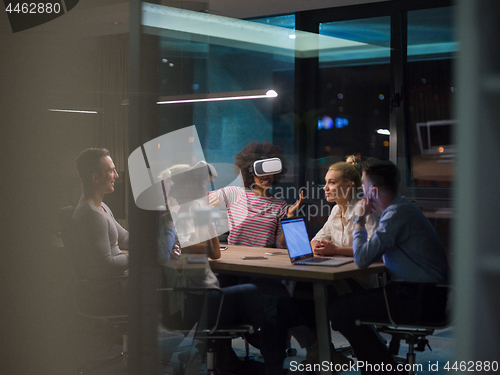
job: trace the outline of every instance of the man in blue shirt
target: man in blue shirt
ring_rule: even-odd
[[[330,309],[330,317],[333,329],[340,331],[350,342],[356,354],[358,361],[373,365],[387,364],[396,373],[396,365],[386,346],[380,340],[371,326],[363,325],[356,325],[356,321],[382,321],[411,324],[429,320],[440,319],[444,314],[446,303],[446,296],[436,284],[446,284],[448,279],[448,262],[444,249],[434,228],[416,204],[398,194],[400,177],[398,169],[392,162],[368,159],[363,163],[362,182],[365,198],[359,206],[354,219],[353,243],[354,261],[358,267],[365,268],[382,258],[386,266],[390,281],[385,288],[373,289],[361,294],[353,294],[334,301]],[[378,226],[368,241],[365,226],[366,218],[374,209],[376,205],[382,212]],[[380,374],[380,367],[368,366],[361,368],[363,374]]]

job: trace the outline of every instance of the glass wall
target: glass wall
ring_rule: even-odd
[[[141,68],[140,77],[147,93],[141,93],[139,136],[131,132],[130,137],[138,136],[144,146],[139,155],[156,154],[146,162],[148,169],[162,170],[176,163],[191,164],[203,160],[223,169],[234,164],[234,157],[247,143],[268,141],[282,148],[289,162],[289,171],[281,185],[293,188],[280,196],[290,203],[294,202],[299,188],[309,189],[305,204],[310,236],[314,235],[326,220],[332,207],[325,202],[321,187],[328,166],[352,154],[362,157],[391,158],[409,176],[403,191],[437,200],[434,191],[451,185],[453,174],[453,156],[451,102],[455,89],[451,75],[454,53],[459,48],[453,37],[450,7],[429,10],[393,9],[398,6],[410,6],[405,1],[389,5],[385,1],[374,15],[367,14],[373,7],[358,14],[352,6],[329,12],[317,11],[317,17],[287,15],[247,20],[239,20],[147,3],[142,3]],[[182,129],[190,129],[184,143],[163,143],[155,140]],[[399,91],[399,82],[403,88],[401,107],[395,102],[394,93]],[[446,243],[448,223],[439,231]],[[404,31],[396,30],[395,18],[401,21]],[[215,190],[233,181],[215,182]],[[296,23],[305,30],[318,30],[314,33],[296,30]],[[268,95],[271,89],[277,95]]]
[[[458,50],[458,43],[455,38],[452,20],[453,6],[435,9],[410,11],[408,15],[407,79],[407,112],[408,152],[410,164],[411,176],[410,186],[421,187],[451,187],[453,176],[454,156],[455,152],[452,135],[454,124],[451,110],[453,98],[456,88],[453,81],[452,68],[455,54]]]
[[[158,109],[159,135],[188,126],[195,125],[204,153],[205,160],[210,163],[234,163],[234,155],[241,151],[242,147],[253,141],[267,141],[280,146],[289,157],[293,174],[294,137],[293,124],[295,43],[289,36],[295,34],[284,28],[273,25],[283,23],[293,26],[293,16],[278,17],[251,22],[210,15],[150,4],[144,4],[146,29],[151,34],[158,35],[158,49],[157,68],[159,79],[159,102]],[[265,94],[269,90],[274,90],[278,97],[247,99],[258,91]],[[207,95],[220,96],[217,100],[205,101]],[[193,29],[188,25],[197,21],[202,27]],[[195,99],[189,102],[178,101],[187,98]],[[237,95],[242,100],[231,100]]]
[[[318,117],[318,128],[316,144],[316,164],[317,172],[320,176],[324,175],[328,166],[335,162],[343,160],[346,155],[354,154],[361,158],[370,156],[385,159],[389,159],[389,101],[391,77],[390,72],[390,16],[324,23],[320,23],[320,34],[350,40],[352,45],[340,50],[319,50]]]

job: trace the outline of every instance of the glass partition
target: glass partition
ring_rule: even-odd
[[[284,186],[279,197],[293,204],[299,188],[310,189],[305,203],[310,234],[315,233],[324,223],[331,207],[324,203],[321,185],[328,167],[348,155],[390,159],[390,136],[407,145],[412,186],[450,186],[454,153],[450,133],[454,123],[451,117],[451,101],[455,89],[451,76],[451,67],[458,45],[453,39],[450,7],[408,12],[407,57],[405,76],[405,135],[400,129],[402,120],[398,119],[398,135],[390,134],[389,125],[395,118],[389,96],[396,90],[390,85],[403,68],[391,66],[391,54],[402,52],[391,39],[391,15],[373,17],[309,24],[304,29],[319,29],[318,34],[295,30],[295,15],[289,15],[242,20],[142,2],[140,62],[139,82],[134,82],[137,91],[131,94],[136,112],[130,110],[139,131],[132,126],[129,138],[144,146],[136,148],[137,168],[142,174],[136,185],[154,193],[156,198],[146,210],[166,210],[162,196],[170,186],[158,185],[158,173],[176,163],[197,166],[209,174],[208,183],[196,187],[205,192],[231,184],[239,184],[233,164],[235,154],[252,141],[267,141],[283,149],[289,164],[287,176],[280,183]],[[164,369],[169,372],[180,365],[171,349],[177,348],[184,337],[164,335],[161,331],[159,340]],[[211,169],[205,170],[200,162],[211,163],[220,174],[214,183]],[[168,135],[188,130],[190,135],[178,142]],[[190,186],[177,183],[177,192],[181,197]],[[144,243],[157,243],[142,232]],[[143,229],[142,222],[136,218],[136,228]],[[228,179],[220,178],[227,167]],[[359,17],[348,12],[346,18]],[[202,366],[200,358],[193,366]],[[304,27],[302,14],[299,24]]]
[[[338,50],[320,50],[319,56],[318,113],[318,125],[315,167],[320,178],[325,174],[327,168],[333,163],[344,159],[346,155],[354,154],[360,157],[372,156],[383,159],[389,159],[389,122],[390,110],[389,99],[391,78],[390,73],[390,16],[324,23],[320,23],[320,34],[351,40],[354,45]]]
[[[281,17],[275,17],[273,22],[251,22],[145,3],[143,4],[143,23],[147,32],[158,36],[158,57],[159,102],[158,106],[159,132],[163,134],[179,128],[195,125],[204,153],[205,160],[210,163],[234,163],[234,155],[241,151],[242,147],[253,141],[267,141],[279,146],[290,156],[291,170],[293,174],[294,137],[293,124],[294,96],[294,69],[296,40],[289,36],[295,36],[295,31],[272,25],[278,23]],[[271,97],[264,95],[270,90],[274,90],[278,96]],[[218,96],[212,100],[205,100],[207,95]],[[179,101],[186,98],[195,99],[190,102]],[[286,24],[290,23],[290,16],[286,16]],[[261,94],[260,98],[253,97]]]
[[[141,59],[151,70],[144,75],[155,92],[145,95],[144,100],[149,102],[140,108],[148,108],[150,123],[141,123],[140,126],[150,128],[151,138],[143,140],[144,146],[133,151],[136,169],[142,178],[134,184],[142,198],[150,193],[155,197],[142,204],[141,208],[152,210],[169,210],[161,203],[162,193],[175,190],[182,211],[181,201],[192,190],[198,193],[220,188],[221,176],[227,165],[233,166],[235,156],[246,145],[253,141],[267,141],[283,149],[288,162],[288,172],[281,185],[293,187],[297,166],[307,163],[296,156],[301,154],[296,148],[296,108],[295,65],[298,59],[318,58],[325,70],[325,76],[337,86],[347,84],[346,79],[358,74],[355,68],[363,63],[353,64],[352,58],[344,68],[340,77],[335,77],[339,56],[354,50],[373,54],[364,62],[385,58],[377,45],[371,46],[371,40],[358,41],[354,38],[327,33],[317,34],[295,30],[294,16],[273,17],[248,21],[234,19],[153,4],[142,3],[142,28],[148,48],[143,47]],[[349,132],[349,143],[358,134],[365,131],[367,113],[358,113],[354,105],[359,98],[358,91],[363,89],[360,82],[353,91],[338,87],[338,92],[346,95],[347,104],[343,104],[351,124],[343,124]],[[207,162],[216,168],[218,176],[215,182],[194,188],[185,181],[183,185],[174,178],[180,164],[203,170],[201,162]],[[179,345],[179,336],[172,338],[172,345],[168,345],[169,333],[160,329],[160,353],[168,373],[180,363],[172,359]],[[385,82],[377,80],[375,99],[368,99],[373,110],[386,111],[379,105],[387,96]],[[298,188],[274,190],[275,195],[291,203],[296,201]],[[337,105],[330,107],[330,100],[325,98],[324,116],[342,117]],[[162,216],[160,220],[165,223],[160,232],[167,238],[172,238],[168,216]],[[229,168],[231,176],[227,184],[238,184],[234,177],[234,169]],[[369,152],[369,143],[351,152]],[[188,130],[190,134],[173,141],[173,136]],[[159,184],[159,173],[161,181],[171,179],[173,184]],[[337,146],[337,140],[331,139],[330,145],[334,150]],[[168,275],[184,276],[177,269]],[[166,254],[165,259],[172,259],[174,252]],[[331,129],[325,120],[324,131]],[[378,60],[374,65],[386,68]],[[371,74],[378,75],[380,71],[376,68]],[[209,169],[211,182],[214,171]],[[188,212],[182,220],[189,220]]]
[[[456,90],[452,73],[452,67],[459,45],[455,38],[452,20],[453,7],[412,11],[408,12],[407,86],[407,113],[408,151],[411,174],[410,186],[421,187],[451,187],[454,173],[454,157],[455,153],[452,134],[455,122],[452,117],[452,100]]]

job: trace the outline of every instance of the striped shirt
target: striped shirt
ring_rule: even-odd
[[[255,195],[251,189],[231,186],[215,191],[221,203],[225,203],[227,207],[230,233],[228,239],[229,245],[240,245],[258,247],[282,248],[279,239],[282,232],[280,219],[287,215],[287,203],[282,199],[273,196],[269,197],[263,197]]]

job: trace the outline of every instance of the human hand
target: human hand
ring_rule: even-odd
[[[318,241],[312,252],[317,255],[323,255],[321,256],[330,255],[335,255],[335,253],[338,247],[334,245],[333,245],[332,241],[325,240],[320,240],[322,241]]]
[[[287,217],[289,218],[294,216],[297,209],[302,205],[304,197],[303,194],[303,189],[300,193],[299,198],[294,204],[289,207]]]
[[[373,202],[374,201],[370,198],[365,198],[361,200],[360,200],[358,204],[356,205],[355,210],[355,214],[359,216],[365,217],[370,214],[374,211]]]
[[[217,207],[220,205],[220,201],[218,196],[217,194],[212,192],[208,192],[208,197],[209,205],[212,207]]]

